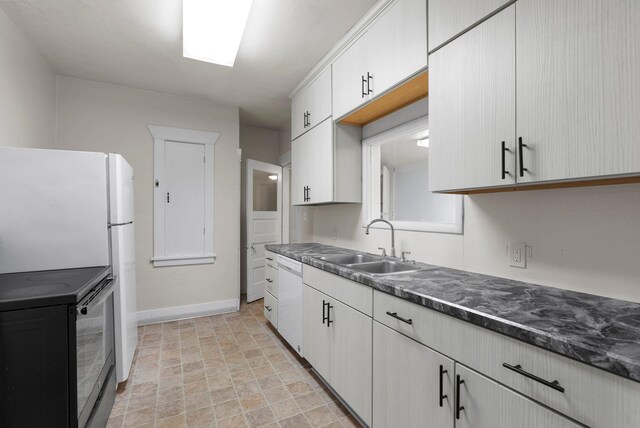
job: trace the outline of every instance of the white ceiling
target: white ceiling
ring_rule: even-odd
[[[255,0],[234,67],[230,68],[182,58],[182,0],[1,0],[0,6],[47,60],[58,74],[127,86],[188,96],[204,97],[222,103],[240,107],[241,124],[277,128],[290,119],[288,94],[302,78],[343,35],[375,4],[377,0]]]

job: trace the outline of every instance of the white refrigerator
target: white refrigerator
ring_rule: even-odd
[[[31,271],[112,265],[117,284],[114,292],[116,368],[117,381],[122,382],[128,378],[137,342],[137,323],[134,230],[133,169],[121,155],[92,152],[15,148],[0,148],[0,273]]]

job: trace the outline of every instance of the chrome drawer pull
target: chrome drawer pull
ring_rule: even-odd
[[[504,367],[515,372],[544,385],[562,393],[566,392],[564,388],[560,386],[559,382],[556,380],[550,382],[546,380],[523,370],[522,369],[521,365],[512,366],[512,365],[503,362],[503,367]]]
[[[268,306],[265,306],[265,309],[270,312],[273,310]]]
[[[401,321],[410,325],[412,324],[412,319],[408,319],[401,317],[397,315],[397,312],[393,312],[387,311],[386,314]]]
[[[266,281],[269,283],[273,283],[273,280],[272,280],[268,278],[266,278]]]

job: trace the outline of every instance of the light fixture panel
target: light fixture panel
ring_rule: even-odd
[[[233,67],[251,8],[253,0],[183,0],[183,57],[226,66]]]

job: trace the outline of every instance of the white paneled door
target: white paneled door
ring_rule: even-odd
[[[188,256],[202,255],[204,248],[204,223],[204,204],[205,164],[203,160],[205,156],[205,146],[201,144],[194,144],[166,141],[165,146],[165,176],[166,184],[165,207],[165,254]]]
[[[264,297],[265,271],[265,244],[281,244],[282,234],[282,167],[275,165],[253,160],[247,160],[246,171],[246,253],[247,303]]]

